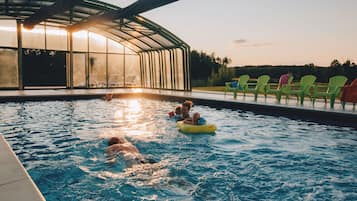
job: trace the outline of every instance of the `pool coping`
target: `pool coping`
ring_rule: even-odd
[[[224,108],[235,110],[249,111],[258,114],[273,116],[284,117],[296,120],[310,121],[324,124],[351,127],[357,129],[357,113],[355,112],[311,108],[288,105],[242,101],[236,100],[226,99],[223,94],[198,92],[187,92],[177,91],[144,89],[140,92],[136,92],[130,89],[122,89],[118,90],[106,89],[98,89],[84,90],[76,89],[74,90],[51,90],[37,90],[32,90],[19,91],[10,95],[5,96],[0,93],[0,102],[13,102],[36,101],[54,101],[58,100],[62,101],[71,100],[81,100],[101,98],[108,93],[113,93],[115,98],[142,97],[151,99],[181,102],[188,99],[193,101],[195,104],[211,106],[219,109]]]
[[[0,134],[0,201],[29,201],[27,200],[35,201],[44,201],[45,199],[40,191],[29,175],[28,173],[13,151],[11,147],[2,134]]]

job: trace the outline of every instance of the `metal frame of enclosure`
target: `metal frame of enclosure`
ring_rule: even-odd
[[[95,0],[0,0],[0,89],[22,89],[27,88],[23,81],[24,72],[23,57],[30,53],[35,54],[45,53],[54,56],[59,52],[65,53],[66,83],[63,87],[70,88],[102,88],[133,87],[191,91],[190,76],[190,46],[161,26],[137,14],[149,5],[127,9]]]

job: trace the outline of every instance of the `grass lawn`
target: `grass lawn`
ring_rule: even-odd
[[[225,86],[211,86],[207,87],[194,87],[191,89],[195,90],[210,91],[215,91],[224,92]]]

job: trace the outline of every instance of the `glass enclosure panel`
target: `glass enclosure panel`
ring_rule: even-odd
[[[134,51],[135,49],[133,51],[132,46],[133,45],[129,45],[123,48],[125,48],[125,54],[136,54],[134,55],[138,54]]]
[[[86,85],[86,54],[82,53],[74,53],[73,56],[73,83],[74,87],[85,87]]]
[[[67,50],[67,31],[59,28],[46,26],[46,43],[47,49],[56,50]]]
[[[89,56],[89,81],[90,87],[97,88],[101,88],[106,87],[106,54],[100,54],[90,53]]]
[[[128,34],[133,38],[142,37],[142,34],[136,31],[132,30],[125,30],[127,31],[123,31]]]
[[[153,64],[155,65],[153,65],[155,73],[155,88],[161,88],[160,83],[161,75],[160,71],[160,67],[159,56],[157,52],[153,52],[153,58],[154,62]]]
[[[145,53],[146,57],[145,57],[146,73],[146,86],[148,87],[152,87],[152,70],[149,54],[147,53]]]
[[[183,90],[184,90],[184,78],[183,61],[183,57],[182,55],[183,53],[180,49],[176,49],[177,68],[176,74],[177,72],[178,78],[177,83],[178,89]]]
[[[17,87],[18,87],[18,65],[17,50],[5,49],[0,49],[0,88]]]
[[[161,44],[165,46],[173,46],[174,44],[165,38],[158,34],[154,34],[156,35],[152,35],[151,38],[155,40],[156,41],[157,41]]]
[[[148,53],[144,53],[145,70],[145,76],[146,80],[145,82],[145,86],[149,88],[152,87],[151,84],[151,69],[149,60],[149,56]]]
[[[138,54],[135,52],[140,52],[141,49],[138,47],[134,45],[129,43],[130,42],[124,41],[120,44],[124,45],[126,55],[127,54]]]
[[[172,87],[172,76],[170,60],[170,55],[168,50],[165,50],[164,52],[165,60],[164,58],[165,63],[163,64],[165,64],[166,76],[166,87],[167,89],[171,89]]]
[[[128,87],[141,87],[140,66],[139,55],[125,55],[125,86]]]
[[[120,44],[112,40],[108,39],[108,52],[111,53],[124,53],[124,47]]]
[[[89,51],[92,52],[101,52],[105,53],[106,51],[106,37],[103,36],[95,33],[89,32]]]
[[[140,38],[140,40],[148,44],[153,48],[160,48],[162,47],[161,44],[155,41],[150,38],[146,37],[142,37],[144,38]]]
[[[45,49],[45,35],[44,26],[40,25],[36,25],[33,29],[29,30],[22,27],[22,44],[24,48],[41,49]]]
[[[108,57],[108,70],[109,78],[108,83],[109,87],[124,87],[124,55],[114,54],[109,54]]]
[[[151,47],[152,46],[148,46],[151,44],[147,44],[138,39],[132,39],[128,41],[130,42],[129,43],[133,44],[137,46],[139,47],[137,48],[146,49],[150,49]]]
[[[86,31],[78,31],[80,32],[75,32],[72,34],[73,44],[73,51],[80,51],[87,52],[88,50],[88,32]]]
[[[17,34],[16,21],[14,20],[0,20],[0,46],[5,47],[17,47]]]

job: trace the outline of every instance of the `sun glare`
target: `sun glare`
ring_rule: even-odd
[[[1,26],[0,27],[0,31],[15,32],[16,32],[16,27]]]
[[[139,101],[137,100],[130,100],[129,104],[128,105],[129,113],[134,113],[132,114],[138,113],[141,109],[141,105]]]
[[[137,93],[142,93],[143,91],[143,90],[139,88],[136,88],[132,89],[132,92]]]

